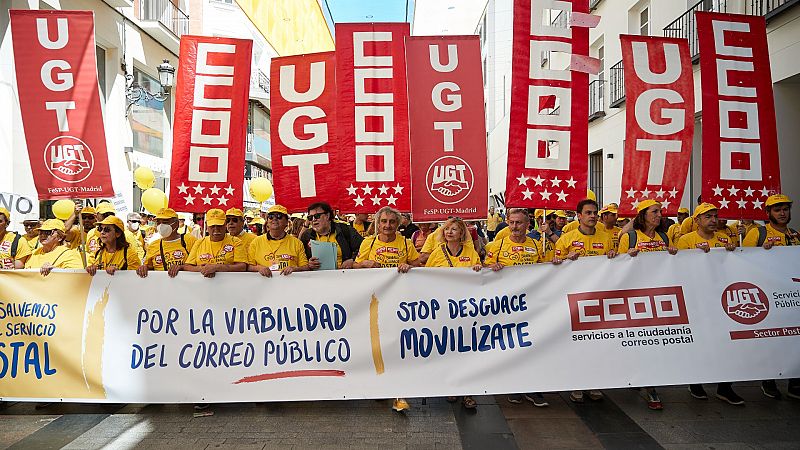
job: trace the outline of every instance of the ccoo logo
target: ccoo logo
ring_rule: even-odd
[[[738,282],[730,285],[722,292],[722,306],[724,311],[730,318],[739,323],[747,325],[752,325],[761,322],[767,315],[769,311],[769,302],[765,293],[756,285],[746,282]]]
[[[45,147],[44,154],[44,161],[48,170],[53,176],[61,181],[68,183],[77,183],[86,179],[91,173],[93,169],[94,161],[93,155],[89,147],[81,140],[72,136],[58,136],[50,141]]]
[[[464,200],[470,194],[474,184],[474,175],[472,170],[468,163],[459,157],[453,156],[443,156],[434,161],[430,166],[426,174],[426,186],[431,196],[437,201],[443,204],[454,204]]]

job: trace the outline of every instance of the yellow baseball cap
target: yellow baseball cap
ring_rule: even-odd
[[[96,212],[97,214],[101,214],[112,213],[116,214],[116,212],[115,208],[113,204],[109,202],[103,202],[97,205]]]
[[[215,208],[207,211],[205,215],[205,222],[207,226],[225,225],[226,217],[225,212],[220,209]]]
[[[5,217],[7,222],[10,222],[11,218],[9,210],[5,208],[1,207],[0,208],[0,214],[3,214]]]
[[[556,210],[554,214],[558,217],[565,218],[569,218],[564,210]]]
[[[85,206],[81,209],[80,214],[91,214],[93,215],[97,213],[97,212],[94,207],[89,206]]]
[[[226,216],[244,217],[243,211],[237,208],[229,208],[225,213]]]
[[[770,196],[769,196],[765,204],[765,206],[769,207],[778,204],[785,203],[789,203],[789,204],[793,203],[791,199],[787,196],[783,194],[775,194]]]
[[[170,208],[163,208],[155,215],[156,219],[160,219],[165,220],[167,219],[178,218],[178,216],[177,212]]]
[[[255,215],[253,211],[252,210],[248,210],[248,211],[244,213],[244,217],[246,218],[250,218],[251,219],[255,217]]]
[[[57,230],[65,233],[65,226],[64,222],[58,219],[48,219],[41,225],[40,230],[43,231]]]
[[[259,224],[263,225],[266,223],[264,219],[260,217],[255,217],[251,220],[251,224]]]
[[[534,213],[534,217],[537,218],[543,217],[544,215],[544,210],[542,209],[535,209]]]
[[[287,217],[289,216],[288,211],[284,206],[276,204],[269,208],[267,212],[268,214],[271,213],[280,213],[286,215]]]
[[[704,202],[697,206],[695,209],[693,217],[696,217],[707,212],[718,209],[716,206],[710,203]]]
[[[618,214],[618,207],[615,203],[611,203],[603,207],[599,212],[600,216],[601,215],[605,213],[609,213]]]
[[[680,207],[677,212],[681,214],[691,214],[691,213],[689,209],[685,207]]]
[[[102,225],[112,225],[116,226],[119,230],[124,232],[125,228],[125,225],[121,219],[115,216],[110,216],[105,218],[98,224]]]
[[[641,212],[652,206],[656,205],[661,206],[661,203],[655,200],[649,199],[647,199],[643,201],[638,203],[637,208],[637,212]]]

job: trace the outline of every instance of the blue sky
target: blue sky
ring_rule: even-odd
[[[415,0],[320,0],[326,19],[332,28],[331,23],[356,22],[397,22],[412,21]]]

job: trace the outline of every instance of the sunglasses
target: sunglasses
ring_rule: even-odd
[[[116,231],[116,228],[112,226],[100,226],[99,225],[98,230],[100,233],[112,233]]]
[[[106,218],[110,216],[114,215],[114,213],[112,213],[108,212],[110,213],[105,213],[101,214],[101,217],[105,219]]]
[[[242,219],[238,217],[227,217],[226,219],[226,223],[237,223],[241,221]]]
[[[84,220],[92,220],[96,218],[94,214],[82,214],[81,217]]]
[[[41,230],[39,234],[40,240],[41,238],[45,239],[52,234],[54,230]]]
[[[130,223],[134,223],[141,224],[141,221],[139,220],[131,220],[127,221]]]
[[[308,215],[308,220],[317,220],[328,213],[324,212],[323,213],[311,214]]]
[[[288,217],[283,214],[279,213],[269,213],[271,214],[267,214],[267,219],[270,220],[281,220]],[[317,215],[318,217],[320,216],[318,215]]]
[[[35,227],[39,225],[38,223],[25,223],[23,224],[24,228],[31,228]]]

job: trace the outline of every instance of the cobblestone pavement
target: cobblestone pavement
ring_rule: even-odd
[[[606,391],[606,400],[577,405],[570,402],[567,393],[545,393],[549,408],[536,408],[531,404],[511,405],[504,395],[477,397],[478,411],[466,411],[458,404],[449,404],[443,399],[411,399],[412,410],[404,414],[392,413],[389,400],[220,404],[211,406],[212,416],[194,417],[191,405],[118,405],[52,404],[42,407],[33,403],[6,403],[0,410],[0,448],[25,449],[133,449],[318,449],[322,448],[439,449],[497,449],[616,448],[721,449],[800,448],[800,401],[787,399],[779,401],[764,398],[757,383],[736,384],[737,391],[748,403],[742,407],[731,406],[715,399],[704,401],[692,399],[684,386],[659,389],[665,406],[664,411],[649,411],[637,391],[628,389]],[[710,395],[714,386],[706,386]]]

